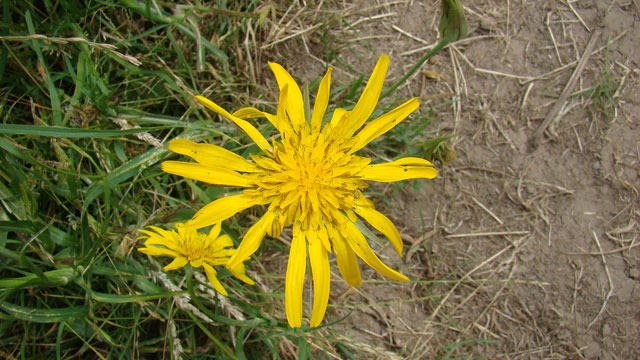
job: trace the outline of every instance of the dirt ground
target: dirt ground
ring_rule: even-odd
[[[640,126],[640,8],[637,1],[529,1],[463,0],[471,31],[464,39],[435,55],[401,90],[406,97],[421,96],[421,112],[450,99],[456,101],[436,109],[431,130],[440,135],[457,134],[451,145],[458,159],[442,166],[439,178],[416,191],[407,185],[392,197],[393,207],[380,200],[376,205],[397,224],[406,242],[405,255],[401,260],[388,249],[378,249],[384,260],[418,282],[407,285],[388,281],[363,265],[363,274],[371,278],[363,286],[349,290],[334,266],[328,321],[350,314],[347,320],[333,327],[368,353],[382,358],[417,359],[447,358],[566,359],[640,359]],[[301,61],[288,67],[295,77],[312,79],[322,75],[325,55],[316,37],[328,33],[346,44],[341,54],[345,63],[334,63],[336,83],[354,76],[345,64],[367,74],[372,68],[380,52],[392,56],[387,85],[402,76],[437,39],[440,1],[383,1],[336,5],[349,26],[340,23],[305,31],[279,45]],[[312,13],[319,19],[336,15],[334,5],[313,5]],[[530,144],[534,134],[548,116],[553,119],[535,148]],[[575,71],[575,83],[564,102],[560,97]],[[292,35],[306,27],[291,20],[287,32]],[[586,52],[590,38],[595,37],[592,52]],[[377,191],[391,191],[388,187],[375,185]],[[586,55],[582,69],[578,65]]]

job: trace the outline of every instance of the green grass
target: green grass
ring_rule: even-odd
[[[256,148],[242,146],[250,141],[236,129],[193,107],[193,95],[203,92],[234,109],[261,95],[247,63],[242,60],[241,45],[248,31],[258,31],[267,13],[286,10],[276,3],[258,7],[259,1],[218,1],[208,7],[131,0],[109,1],[44,1],[40,3],[2,1],[0,32],[0,149],[0,256],[0,357],[9,359],[128,358],[170,358],[179,353],[185,358],[248,359],[267,357],[327,358],[328,351],[347,358],[360,357],[362,353],[330,331],[330,324],[319,329],[290,330],[278,305],[283,299],[282,275],[270,275],[258,260],[248,266],[274,290],[270,293],[240,283],[223,270],[220,275],[231,296],[219,300],[202,277],[181,270],[162,275],[163,260],[157,261],[135,251],[137,229],[153,224],[171,224],[188,220],[199,206],[224,194],[224,188],[208,187],[163,173],[158,164],[172,155],[166,148],[155,146],[177,136],[218,143],[245,156]],[[431,115],[425,115],[393,133],[383,155],[437,154],[445,139],[427,146],[428,139],[416,139],[429,124]],[[362,88],[362,78],[334,89],[334,100],[344,107],[354,103]],[[238,216],[223,229],[237,241],[250,223],[247,216]],[[281,243],[270,240],[267,246],[284,249]],[[318,82],[310,85],[313,94]]]
[[[615,73],[613,68],[615,64],[610,59],[608,43],[604,53],[600,74],[595,80],[593,85],[575,93],[574,96],[586,96],[591,102],[590,110],[595,119],[600,119],[609,122],[617,120],[617,110],[620,106],[619,98],[617,93],[622,83],[622,79]]]
[[[603,69],[594,86],[588,90],[587,95],[592,99],[592,112],[595,114],[600,114],[601,118],[607,121],[612,121],[617,119],[617,110],[620,106],[618,98],[616,94],[621,85],[621,80],[613,72],[612,68],[613,64],[609,58],[608,49],[605,51]]]

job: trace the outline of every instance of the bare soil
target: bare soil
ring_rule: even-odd
[[[454,102],[437,108],[429,134],[458,134],[450,143],[458,159],[440,166],[440,176],[417,191],[408,185],[392,196],[390,187],[374,186],[393,200],[393,206],[379,200],[376,205],[396,223],[406,241],[405,256],[400,260],[389,248],[377,250],[384,260],[417,281],[410,284],[389,282],[363,265],[364,285],[350,290],[334,269],[328,321],[350,316],[332,328],[362,347],[362,357],[421,359],[443,358],[572,359],[640,359],[640,121],[640,9],[637,1],[531,1],[463,0],[470,27],[469,35],[434,56],[401,90],[404,97],[421,96],[421,112],[450,99]],[[437,44],[440,1],[385,1],[308,5],[317,22],[339,15],[341,21],[327,21],[328,25],[299,34],[280,44],[279,52],[300,60],[289,69],[297,78],[310,79],[322,76],[325,56],[319,37],[343,40],[342,62],[332,63],[337,84],[355,76],[346,64],[364,73],[371,71],[379,53],[391,54],[391,65],[386,84],[392,84],[425,53],[424,47]],[[568,99],[535,148],[530,145],[530,139],[552,110],[580,60],[591,37],[601,33]],[[291,21],[288,30],[290,35],[313,25]]]

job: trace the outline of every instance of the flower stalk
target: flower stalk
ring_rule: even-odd
[[[442,12],[439,27],[439,31],[442,39],[420,59],[404,76],[389,88],[385,90],[381,96],[382,99],[393,92],[407,80],[411,76],[431,57],[447,45],[462,38],[468,31],[468,24],[464,13],[464,9],[459,0],[442,0]]]

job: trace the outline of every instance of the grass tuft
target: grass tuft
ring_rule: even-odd
[[[162,144],[175,137],[215,142],[245,156],[256,149],[240,145],[250,142],[238,131],[194,106],[193,95],[202,93],[234,108],[259,94],[261,67],[249,53],[261,51],[259,41],[267,39],[269,22],[288,10],[278,2],[218,1],[204,6],[131,0],[105,1],[19,2],[1,2],[4,23],[0,29],[0,146],[4,155],[0,159],[0,331],[0,354],[5,358],[117,358],[219,358],[223,359],[284,358],[361,358],[364,351],[326,325],[318,329],[289,329],[283,314],[282,276],[270,275],[261,261],[251,263],[250,275],[259,283],[255,289],[238,282],[224,270],[219,277],[231,294],[225,298],[215,293],[201,273],[163,272],[161,263],[136,251],[137,230],[151,224],[172,224],[188,220],[203,203],[223,195],[223,189],[204,186],[163,173],[158,164],[172,155]],[[394,132],[382,146],[387,157],[418,153],[440,160],[444,138],[430,143],[420,135],[430,122],[431,113]],[[335,89],[333,97],[340,106],[351,106],[364,85],[361,77]],[[224,230],[236,241],[249,226],[251,214],[224,225]],[[271,240],[264,247],[285,252],[284,244]],[[365,357],[376,356],[375,348],[367,347]],[[337,54],[337,49],[326,47],[327,54]],[[311,94],[319,86],[317,82],[311,84]]]

